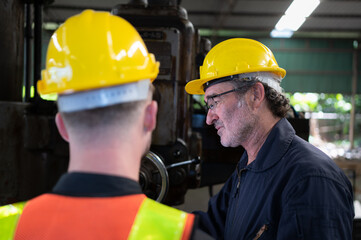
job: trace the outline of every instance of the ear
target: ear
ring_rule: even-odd
[[[158,108],[157,102],[153,100],[146,108],[145,111],[144,126],[144,130],[147,131],[151,131],[151,132],[155,129],[156,125],[156,120]]]
[[[67,132],[63,119],[60,114],[61,113],[57,113],[55,119],[56,124],[59,132],[63,139],[68,142],[69,140],[68,132]]]
[[[263,84],[259,82],[257,82],[252,88],[252,100],[251,98],[252,106],[255,108],[259,108],[261,104],[262,104],[265,97],[265,90]]]

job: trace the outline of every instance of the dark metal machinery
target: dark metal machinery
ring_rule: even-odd
[[[165,191],[163,202],[167,204],[174,205],[183,203],[185,194],[188,188],[199,186],[200,178],[200,173],[198,157],[201,153],[191,146],[197,145],[197,139],[191,131],[191,121],[190,102],[184,90],[185,83],[193,77],[195,67],[194,62],[198,40],[198,36],[192,24],[187,18],[187,12],[174,1],[132,1],[128,4],[115,6],[112,10],[113,14],[123,17],[136,27],[146,44],[149,51],[155,54],[156,58],[160,63],[160,72],[154,83],[156,90],[155,98],[158,102],[159,108],[157,126],[153,134],[151,150],[155,156],[159,157],[164,165],[150,167],[150,163],[155,161],[148,157],[143,160],[141,171],[141,185],[148,196],[154,197]],[[166,173],[160,178],[160,172]],[[170,186],[164,188],[164,184]]]
[[[32,17],[29,13],[35,12],[37,17],[34,17],[34,29],[41,32],[41,18],[38,14],[41,10],[41,1],[25,2],[21,0],[9,0],[0,2],[0,46],[1,58],[0,71],[2,77],[0,83],[0,185],[0,205],[28,199],[50,190],[59,177],[67,169],[67,146],[57,133],[54,122],[54,116],[56,108],[54,103],[42,101],[36,97],[29,99],[31,79],[38,79],[40,75],[40,52],[36,53],[41,46],[41,36],[33,34],[31,26],[33,22]],[[24,46],[28,54],[34,47],[34,60],[28,55],[24,62]],[[34,72],[31,71],[32,59],[34,63]],[[24,19],[26,19],[26,33],[24,26]],[[28,90],[23,89],[24,85]]]
[[[2,60],[0,68],[2,72],[0,112],[0,205],[29,199],[50,190],[60,176],[67,169],[69,153],[67,143],[61,139],[55,126],[54,117],[57,110],[54,102],[42,100],[35,92],[35,96],[31,96],[31,88],[40,77],[41,55],[41,17],[43,0],[30,0],[26,2],[19,0],[10,0],[0,3],[1,37],[1,46]],[[201,139],[199,133],[191,131],[191,100],[184,90],[185,83],[194,77],[196,67],[195,60],[201,41],[193,26],[188,20],[186,11],[173,1],[133,1],[126,5],[119,5],[113,8],[112,12],[126,19],[136,27],[144,39],[150,52],[155,53],[157,60],[161,62],[160,74],[155,82],[156,90],[155,98],[159,104],[158,124],[153,136],[151,151],[143,160],[140,175],[140,183],[145,193],[152,198],[170,205],[182,204],[187,188],[199,187],[200,181],[200,166],[199,159],[202,154]]]

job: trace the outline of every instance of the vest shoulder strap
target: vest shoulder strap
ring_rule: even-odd
[[[172,240],[189,239],[192,231],[194,219],[194,215],[182,211],[159,203],[151,199],[146,198],[141,205],[131,230],[128,240],[151,239],[168,240]]]
[[[20,203],[16,203],[3,206],[0,207],[0,240],[9,240],[13,239],[14,233],[20,216],[23,210],[24,206],[26,202],[18,202]]]

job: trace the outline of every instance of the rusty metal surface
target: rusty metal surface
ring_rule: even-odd
[[[0,62],[0,72],[1,76],[0,87],[0,101],[22,101],[23,69],[24,39],[24,3],[20,0],[2,0],[0,3],[0,51],[1,55]]]
[[[155,54],[156,58],[161,62],[160,73],[155,83],[159,81],[160,92],[161,98],[168,101],[160,101],[160,110],[158,116],[158,124],[153,135],[153,144],[160,145],[174,143],[177,137],[188,143],[188,138],[190,126],[190,110],[188,98],[184,90],[185,83],[190,81],[193,72],[195,72],[193,63],[195,58],[195,31],[193,26],[187,18],[187,12],[181,7],[166,3],[168,1],[149,1],[149,5],[145,6],[127,5],[117,5],[112,9],[112,13],[126,19],[138,29],[150,51]],[[164,85],[163,80],[167,80],[171,82]],[[171,34],[175,35],[172,37],[168,36]],[[167,48],[169,53],[166,53]],[[176,120],[174,122],[174,115]],[[174,137],[174,130],[176,137]]]
[[[172,88],[173,83],[169,81],[157,81],[154,83],[157,92],[159,92],[158,108],[157,123],[156,128],[152,136],[152,144],[159,145],[167,145],[171,144],[175,142],[177,138],[176,133],[176,126],[177,118],[175,110],[177,106],[177,104],[174,100],[175,93],[173,87]]]

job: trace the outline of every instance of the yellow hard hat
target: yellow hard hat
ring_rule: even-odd
[[[187,83],[185,87],[186,92],[190,94],[204,94],[204,84],[212,80],[245,73],[260,72],[271,72],[277,74],[281,79],[286,75],[286,71],[278,66],[273,54],[270,49],[258,41],[242,38],[234,38],[221,42],[211,49],[205,58],[203,64],[200,68],[200,79],[193,80]]]
[[[132,25],[120,17],[112,15],[107,12],[97,12],[90,10],[85,10],[81,14],[71,17],[55,31],[51,38],[47,52],[46,65],[46,69],[42,71],[42,80],[38,81],[37,86],[39,94],[52,94],[50,93],[62,94],[107,87],[129,83],[133,83],[145,79],[152,81],[157,77],[159,70],[159,62],[156,62],[154,55],[149,53],[141,37]]]

